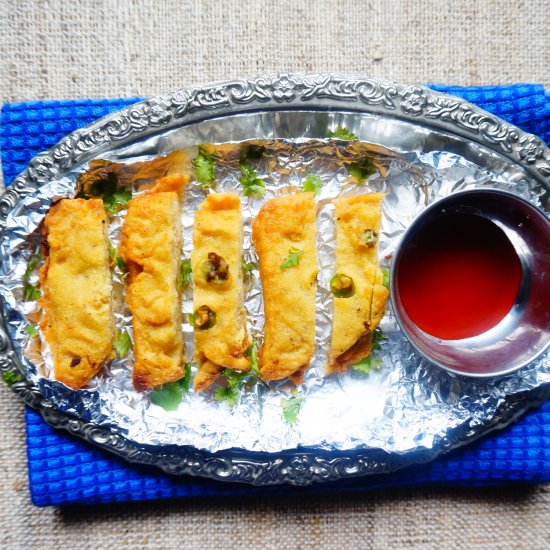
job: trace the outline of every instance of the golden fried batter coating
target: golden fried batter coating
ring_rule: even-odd
[[[194,308],[196,319],[194,324],[195,356],[199,369],[195,382],[195,389],[199,391],[208,388],[216,379],[224,367],[244,371],[250,369],[249,360],[245,355],[248,344],[248,335],[246,331],[246,312],[244,308],[244,288],[242,268],[242,254],[243,226],[239,196],[233,193],[215,193],[208,195],[195,214],[193,237],[194,248],[191,256],[194,290]],[[215,315],[215,323],[202,323],[198,311],[207,306],[211,316]]]
[[[315,303],[317,267],[316,238],[316,210],[313,193],[300,193],[272,199],[263,206],[253,223],[252,237],[260,262],[260,273],[263,289],[265,314],[264,343],[259,353],[260,376],[266,380],[276,380],[291,376],[294,382],[300,383],[313,355],[315,331]],[[282,266],[292,250],[298,255],[298,264],[283,269]]]
[[[85,385],[101,368],[104,363],[113,357],[114,320],[112,312],[112,287],[109,260],[107,232],[107,216],[101,199],[63,199],[51,207],[45,218],[43,227],[45,264],[40,271],[40,282],[43,293],[40,303],[44,311],[41,328],[52,351],[55,378],[75,390]]]
[[[181,303],[177,280],[180,267],[182,242],[181,209],[178,193],[174,191],[149,192],[132,198],[122,230],[120,251],[128,270],[126,300],[133,315],[134,355],[133,383],[136,390],[141,391],[180,379],[184,373]],[[188,179],[179,175],[181,189]],[[170,188],[178,190],[171,181]]]
[[[372,332],[378,325],[384,314],[389,291],[383,284],[383,274],[378,265],[378,237],[381,221],[381,213],[380,204],[384,197],[382,193],[371,194],[342,198],[334,200],[336,223],[336,259],[335,274],[345,275],[353,280],[355,291],[353,295],[348,297],[334,297],[333,329],[331,349],[327,373],[346,370],[350,364],[370,355],[372,344]]]

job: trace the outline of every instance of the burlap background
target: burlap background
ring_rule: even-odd
[[[0,101],[154,95],[189,84],[271,72],[336,70],[404,81],[467,84],[538,82],[550,86],[550,1],[492,1],[344,0],[332,1],[178,1],[56,0],[27,2],[0,0]],[[22,407],[3,384],[0,388],[0,461],[5,473],[0,493],[0,548],[159,548],[405,548],[550,548],[550,489],[536,488],[396,491],[355,497],[221,499],[61,510],[35,508],[30,504],[27,484]]]

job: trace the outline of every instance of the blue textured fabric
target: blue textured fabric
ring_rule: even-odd
[[[30,487],[33,502],[38,506],[117,502],[179,497],[296,493],[352,492],[395,487],[413,487],[423,485],[463,485],[472,486],[513,482],[532,483],[550,482],[550,401],[538,410],[527,415],[510,427],[464,449],[457,450],[428,464],[410,467],[390,475],[359,478],[304,488],[280,487],[260,488],[193,478],[168,476],[154,469],[130,464],[119,458],[50,428],[34,410],[26,410],[27,445]],[[5,183],[9,184],[35,154],[47,149],[68,133],[102,116],[133,103],[136,99],[96,100],[34,102],[3,105],[0,117],[0,147]],[[550,138],[550,95],[539,85],[519,84],[510,86],[474,87],[431,86],[436,90],[462,97],[549,142]]]

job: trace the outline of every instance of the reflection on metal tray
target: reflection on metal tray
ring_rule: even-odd
[[[287,138],[302,152],[293,161],[298,174],[307,169],[304,152],[323,148],[305,139],[326,137],[328,131],[342,125],[363,139],[395,150],[402,156],[394,170],[368,181],[370,188],[388,191],[384,214],[382,256],[389,259],[396,242],[411,219],[435,198],[463,189],[485,186],[508,189],[548,208],[550,181],[549,152],[540,141],[463,101],[422,88],[333,75],[281,76],[188,89],[132,106],[71,134],[50,151],[35,158],[0,202],[5,231],[3,240],[2,293],[4,300],[1,369],[17,369],[25,378],[12,387],[28,404],[40,409],[47,421],[136,462],[154,464],[171,473],[185,473],[258,484],[287,483],[302,484],[357,475],[389,472],[412,463],[425,461],[507,423],[545,397],[550,391],[550,361],[548,355],[509,377],[484,381],[455,377],[422,361],[410,348],[388,312],[382,326],[386,335],[383,369],[365,378],[349,374],[324,380],[314,365],[304,387],[305,400],[297,425],[291,427],[281,421],[278,393],[263,395],[262,415],[253,415],[259,396],[251,393],[233,410],[195,395],[172,416],[147,405],[146,400],[120,384],[126,396],[116,406],[95,408],[98,394],[108,390],[108,378],[86,390],[71,392],[49,379],[23,357],[22,317],[11,292],[16,287],[17,255],[25,235],[36,226],[54,194],[71,194],[75,175],[94,157],[128,160],[207,142],[233,142],[261,138]],[[337,177],[324,190],[328,198],[340,191]],[[317,345],[321,360],[326,334],[318,329]],[[321,210],[320,227],[330,233],[330,221]],[[426,186],[411,185],[419,171],[423,175]],[[220,184],[232,187],[230,174]],[[282,181],[273,177],[272,193]],[[121,395],[113,392],[113,405]],[[124,381],[124,367],[117,372]]]

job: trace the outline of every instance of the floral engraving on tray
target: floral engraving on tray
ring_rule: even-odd
[[[403,99],[401,103],[401,107],[404,112],[415,116],[421,115],[428,102],[423,89],[419,87],[413,87],[404,91],[402,94]]]

